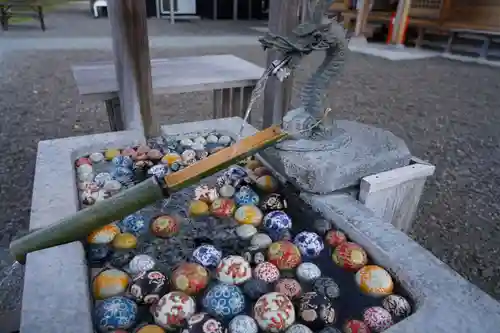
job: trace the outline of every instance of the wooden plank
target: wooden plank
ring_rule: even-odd
[[[155,59],[151,60],[152,85],[154,94],[168,94],[199,91],[206,91],[237,87],[253,86],[263,73],[264,69],[252,63],[232,55],[209,55],[205,56]],[[116,96],[118,89],[118,84],[115,70],[111,62],[107,61],[75,66],[72,67],[74,77],[81,96],[96,100],[105,100]]]
[[[435,167],[427,163],[415,161],[416,163],[407,166],[365,177],[361,180],[359,196],[359,200],[367,207],[371,209],[378,217],[390,222],[397,228],[405,232],[408,232],[412,224],[425,183],[426,179],[434,173]]]
[[[281,123],[284,114],[289,110],[291,102],[293,83],[293,74],[282,83],[276,77],[272,77],[268,80],[264,95],[264,105],[263,124],[264,128],[272,125]],[[269,4],[269,20],[268,27],[270,32],[276,34],[284,36],[288,36],[299,23],[299,17],[297,14],[300,4],[300,0],[272,0]],[[273,61],[282,58],[279,52],[272,50],[267,50],[267,67],[271,66]]]
[[[366,27],[366,25],[370,11],[370,0],[362,0],[362,4],[357,13],[355,29],[354,37],[359,37],[363,35]]]

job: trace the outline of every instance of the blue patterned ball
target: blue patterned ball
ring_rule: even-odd
[[[213,246],[211,245],[201,245],[194,250],[192,257],[193,261],[194,261],[205,267],[216,267],[221,260],[222,256],[222,252]]]
[[[152,177],[153,176],[158,177],[156,178],[161,178],[165,177],[168,173],[169,170],[167,166],[163,165],[155,165],[148,170],[148,176]]]
[[[133,215],[129,215],[122,220],[117,223],[120,229],[123,233],[131,233],[137,236],[138,236],[144,233],[147,229],[147,227],[145,219],[142,215],[136,214],[131,214]]]
[[[129,184],[129,183],[133,182],[134,174],[132,170],[128,168],[124,167],[117,167],[113,170],[112,174],[112,178],[116,180],[125,185]]]
[[[243,312],[245,308],[245,298],[243,293],[239,287],[222,283],[219,283],[210,288],[203,297],[202,304],[205,311],[211,315],[220,319],[226,322],[230,320],[237,315]]]
[[[97,329],[101,332],[108,332],[113,330],[122,329],[126,330],[132,327],[135,323],[137,319],[137,314],[138,308],[135,302],[125,297],[120,296],[117,296],[106,299],[98,304],[95,310],[95,321]]]
[[[120,156],[117,156],[112,159],[112,163],[117,167],[120,167],[131,168],[133,164],[133,161],[131,157],[127,156],[123,156],[119,155]]]
[[[239,206],[248,205],[257,205],[259,201],[259,197],[257,193],[254,191],[248,186],[243,186],[235,193],[234,198],[235,203]]]
[[[281,230],[285,229],[292,229],[292,221],[290,217],[286,213],[282,211],[272,211],[265,215],[263,221],[263,227],[270,233],[283,231]]]
[[[318,256],[324,248],[324,244],[320,236],[315,233],[311,232],[304,231],[296,235],[295,240],[294,238],[294,243],[298,248],[303,256],[311,258]]]
[[[107,258],[107,257],[110,253],[110,250],[108,244],[89,244],[87,251],[88,260],[93,263],[97,263],[102,261]]]
[[[233,166],[224,172],[224,176],[232,182],[243,178],[247,177],[248,175],[246,171],[243,167],[237,166]]]

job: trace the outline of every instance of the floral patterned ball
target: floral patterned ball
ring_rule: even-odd
[[[318,256],[324,248],[323,242],[320,236],[315,233],[311,232],[303,231],[296,235],[294,240],[294,244],[298,247],[302,255],[306,257],[313,258]]]
[[[302,261],[300,252],[297,246],[292,243],[288,241],[279,241],[271,244],[268,249],[267,253],[268,261],[273,264],[281,270],[293,269],[299,265]]]
[[[336,313],[331,301],[324,296],[316,292],[307,292],[300,297],[299,312],[298,314],[301,321],[305,323],[309,327],[318,330],[326,326],[330,326],[334,324],[336,319]]]
[[[209,315],[209,314],[203,312],[195,314],[188,319],[187,326],[181,333],[225,333],[225,329],[222,323]]]
[[[222,252],[216,248],[212,245],[205,244],[198,247],[194,250],[192,257],[193,260],[198,263],[205,267],[216,267],[221,260],[222,256]]]
[[[162,215],[154,218],[150,225],[151,232],[157,237],[163,238],[167,238],[172,236],[178,233],[180,228],[180,224],[177,218],[167,215]]]
[[[393,294],[385,297],[381,305],[388,311],[396,318],[405,318],[411,314],[411,306],[407,299],[399,295]]]
[[[112,268],[101,271],[95,278],[92,282],[92,288],[93,294],[96,299],[104,299],[109,297],[122,295],[126,290],[129,284],[130,279],[128,275],[124,272],[120,270]]]
[[[283,294],[289,298],[290,299],[295,299],[299,297],[302,293],[302,288],[300,284],[297,280],[289,278],[285,278],[278,281],[275,287],[275,291]]]
[[[362,247],[354,243],[350,242],[345,242],[336,247],[332,255],[333,261],[339,266],[345,269],[352,271],[356,271],[366,265],[368,261],[368,257],[366,253]]]
[[[97,329],[101,332],[107,332],[114,330],[122,329],[126,330],[133,326],[136,322],[138,308],[136,303],[126,297],[116,296],[104,300],[95,307],[95,318]]]
[[[287,202],[285,198],[280,194],[276,193],[272,193],[263,198],[259,206],[261,210],[265,213],[267,213],[271,211],[277,211],[275,210],[281,211],[287,208]]]
[[[326,297],[330,299],[334,299],[338,298],[340,294],[340,290],[338,285],[332,278],[328,277],[321,277],[314,281],[313,286],[313,290]]]
[[[348,333],[370,333],[370,329],[368,327],[363,321],[355,320],[349,320],[344,324],[343,328],[343,332]]]
[[[378,297],[386,296],[392,293],[394,285],[391,275],[387,271],[381,267],[376,265],[368,265],[363,267],[357,272],[355,276],[355,280],[361,291],[371,296]]]
[[[282,211],[272,211],[264,216],[263,222],[263,226],[266,231],[272,238],[276,239],[281,234],[283,230],[290,229],[292,228],[292,221],[290,217],[286,213]]]
[[[147,271],[153,269],[156,263],[155,261],[151,256],[143,254],[139,254],[141,255],[137,255],[133,258],[132,259],[128,265],[128,271],[132,276],[141,273],[139,272]]]
[[[202,304],[205,311],[211,315],[223,321],[228,321],[244,311],[245,307],[245,298],[240,288],[236,286],[222,283],[218,283],[211,287],[205,294],[202,300]]]
[[[194,295],[198,293],[206,287],[208,283],[209,279],[209,275],[207,270],[202,266],[196,263],[182,263],[175,269],[172,275],[172,284],[175,289],[183,292],[189,295]]]
[[[259,202],[259,197],[257,193],[248,186],[243,186],[234,194],[234,198],[235,202],[238,206],[247,205],[257,205]]]
[[[343,232],[336,230],[331,230],[329,231],[328,231],[325,237],[325,242],[333,248],[334,248],[341,244],[345,242],[347,242],[347,238],[345,234]]]
[[[239,315],[235,317],[234,317],[229,324],[229,333],[256,333],[258,332],[258,328],[257,324],[253,318],[249,316],[245,315]]]
[[[295,311],[292,303],[284,294],[273,292],[261,296],[254,305],[254,317],[262,331],[276,333],[284,331],[295,322]]]
[[[382,332],[389,328],[389,327],[393,325],[393,322],[391,314],[388,311],[381,307],[375,306],[376,307],[371,307],[365,310],[363,314],[363,319],[364,323],[368,326],[370,330],[377,333]]]
[[[278,268],[276,266],[269,262],[264,262],[257,265],[254,270],[254,277],[267,283],[273,283],[278,280],[280,276],[280,272]]]
[[[169,293],[162,297],[154,307],[153,315],[156,323],[157,324],[168,330],[173,330],[183,326],[190,317],[195,313],[196,307],[194,299],[182,292],[175,291]]]
[[[129,215],[122,220],[117,223],[119,227],[123,233],[131,233],[137,236],[140,235],[146,231],[147,231],[147,228],[145,219],[142,215],[136,214],[131,214],[133,215]]]
[[[216,272],[216,276],[219,281],[225,283],[238,285],[243,283],[251,278],[252,274],[250,265],[243,257],[239,256],[230,256],[223,258],[217,267]]]
[[[144,271],[135,276],[131,285],[130,289],[130,293],[133,298],[139,303],[152,304],[156,302],[163,296],[167,293],[168,289],[168,279],[165,274],[159,271],[155,270],[151,270],[149,271]]]
[[[313,333],[313,331],[308,327],[302,324],[295,324],[291,326],[286,330],[286,333]]]
[[[319,267],[313,263],[311,262],[306,262],[301,264],[300,264],[297,269],[296,274],[299,281],[308,283],[313,281],[317,279],[321,276],[321,271]]]
[[[213,201],[213,202],[210,207],[210,211],[213,216],[220,218],[227,218],[233,216],[234,212],[235,212],[236,208],[234,201],[232,199],[224,198],[218,198]]]

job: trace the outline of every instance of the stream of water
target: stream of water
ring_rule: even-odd
[[[21,268],[21,264],[16,261],[10,266],[8,266],[2,269],[0,275],[2,277],[0,280],[0,292],[4,286],[5,283],[9,281],[10,277],[11,279],[15,270]]]

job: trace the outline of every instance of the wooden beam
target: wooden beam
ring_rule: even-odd
[[[371,0],[360,0],[362,5],[358,8],[357,13],[355,29],[354,37],[359,37],[364,36],[364,34],[368,17],[370,10],[370,8]]]
[[[272,125],[281,123],[283,116],[289,109],[292,96],[293,81],[293,77],[291,76],[281,83],[276,77],[271,77],[268,82],[264,94],[264,107],[263,124],[264,128]],[[268,26],[270,32],[281,35],[288,36],[299,23],[298,9],[300,8],[301,0],[271,0],[269,3],[269,22]],[[268,50],[267,57],[267,66],[269,67],[274,60],[280,59],[280,53],[273,50]]]
[[[452,6],[452,0],[442,0],[441,5],[440,11],[439,20],[441,24],[445,22],[449,17],[451,12]]]
[[[124,130],[142,130],[146,136],[154,136],[159,134],[159,128],[158,123],[154,121],[152,113],[152,83],[147,24],[146,5],[144,1],[130,0],[108,0],[108,14],[110,22],[113,42],[114,60],[118,83]]]
[[[411,0],[399,0],[395,19],[393,29],[393,33],[391,37],[391,42],[396,45],[400,45],[404,44],[405,27],[408,21],[408,18],[411,7]]]

